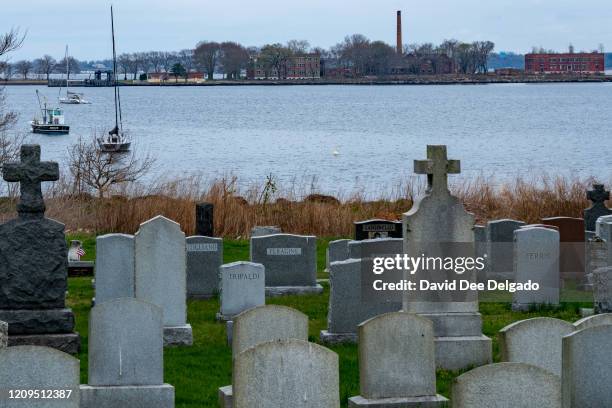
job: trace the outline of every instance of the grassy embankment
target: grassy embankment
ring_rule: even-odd
[[[214,319],[219,307],[218,299],[188,301],[188,321],[193,326],[194,340],[194,347],[166,349],[164,354],[165,366],[165,381],[176,387],[176,408],[217,407],[217,388],[231,383],[231,350],[226,344],[225,326]],[[578,308],[588,306],[588,303],[565,303],[562,308],[555,310],[546,309],[525,313],[511,311],[508,295],[504,295],[496,297],[504,301],[493,303],[481,302],[480,310],[483,315],[483,333],[493,339],[494,360],[499,361],[500,355],[496,334],[504,326],[515,321],[538,316],[549,316],[575,322],[579,317]],[[87,383],[87,335],[88,319],[93,292],[89,278],[69,278],[68,304],[75,311],[78,331],[82,338],[82,349],[79,357],[81,361],[81,382]],[[327,326],[327,316],[329,285],[324,283],[325,291],[323,295],[315,296],[291,296],[267,299],[268,303],[287,305],[303,312],[310,317],[309,334],[309,341],[318,342],[319,332]],[[340,357],[340,389],[342,406],[346,408],[348,397],[359,394],[359,376],[357,350],[357,345],[330,346]],[[244,240],[237,241],[227,240],[224,244],[224,261],[248,260],[248,241]],[[449,398],[452,380],[460,373],[438,370],[437,375],[437,391]],[[319,275],[323,277],[324,257],[327,240],[319,240],[318,251],[318,261]],[[82,235],[78,238],[83,239],[90,259],[95,255],[94,237]],[[565,293],[562,298],[568,299],[573,293]]]

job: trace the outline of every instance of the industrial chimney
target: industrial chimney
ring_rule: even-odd
[[[401,16],[401,12],[399,9],[397,12],[397,35],[396,42],[397,40],[396,46],[396,50],[397,54],[401,55],[403,52],[402,33]]]

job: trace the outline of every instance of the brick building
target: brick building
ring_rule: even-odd
[[[319,54],[311,53],[307,54],[300,54],[291,56],[281,68],[282,79],[316,79],[320,78],[321,63]],[[246,74],[248,79],[279,79],[279,74],[276,68],[268,66],[262,58],[258,57],[252,57]]]
[[[556,74],[565,73],[580,73],[603,74],[605,71],[604,53],[595,52],[591,53],[576,53],[542,54],[525,54],[525,73],[552,73]]]

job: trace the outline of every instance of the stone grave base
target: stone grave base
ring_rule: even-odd
[[[591,316],[595,314],[595,312],[593,308],[580,308],[579,311],[582,318]]]
[[[227,385],[229,386],[220,387],[218,390],[218,395],[219,407],[222,408],[233,408],[233,389],[232,385]]]
[[[492,362],[492,340],[482,334],[478,336],[448,337],[436,337],[434,340],[435,345],[436,367],[450,370],[457,370],[467,368],[471,366],[475,367],[488,364]]]
[[[329,344],[356,343],[357,343],[357,333],[331,333],[325,329],[320,332],[320,340],[322,343]]]
[[[532,307],[545,306],[548,308],[558,308],[561,306],[558,304],[541,304],[535,305],[537,304],[516,303],[513,302],[511,306],[512,311],[525,312],[529,311]]]
[[[437,395],[433,396],[425,396],[405,398],[394,398],[372,399],[368,399],[358,396],[349,398],[348,403],[349,408],[365,407],[372,408],[440,408],[449,406],[449,400],[441,395]]]
[[[0,310],[0,320],[9,324],[9,333],[18,335],[25,334],[48,333],[69,333],[73,331],[75,322],[73,311],[67,307],[62,309],[42,309],[32,310],[28,309],[20,310]]]
[[[80,385],[80,408],[122,408],[126,407],[135,408],[148,408],[152,407],[161,408],[174,408],[175,391],[173,386],[166,384],[161,385],[147,386],[98,386]]]
[[[289,295],[302,295],[321,294],[323,291],[323,287],[319,284],[312,286],[289,286],[267,287],[265,288],[265,292],[266,296],[271,297]]]
[[[74,355],[78,354],[80,347],[80,338],[78,333],[60,333],[58,334],[38,334],[16,335],[9,335],[8,340],[8,346],[18,346],[25,345],[44,346],[49,347]]]
[[[187,324],[183,326],[172,326],[164,327],[163,331],[164,343],[164,347],[173,346],[191,346],[193,343],[193,339],[192,328],[190,324]]]
[[[216,320],[220,322],[226,322],[234,320],[232,319],[237,315],[225,315],[220,312],[217,312],[215,318],[216,316]]]

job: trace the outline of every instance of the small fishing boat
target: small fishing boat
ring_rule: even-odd
[[[46,134],[69,134],[70,127],[65,124],[63,111],[60,107],[52,108],[48,108],[46,99],[41,105],[40,95],[37,89],[36,93],[39,105],[42,115],[42,119],[35,118],[30,122],[31,128],[33,133]]]
[[[127,135],[124,131],[122,125],[121,103],[120,98],[120,92],[116,80],[114,80],[114,93],[115,115],[115,126],[107,135],[98,139],[99,150],[106,153],[122,153],[130,151],[131,143]],[[111,28],[112,36],[113,58],[113,78],[116,79],[117,65],[114,29],[113,7],[111,5]]]
[[[68,46],[66,46],[65,60],[66,62],[66,97],[59,97],[59,102],[65,104],[89,104],[92,102],[87,101],[82,93],[78,93],[69,91],[68,79],[69,75],[69,65]],[[61,84],[59,91],[61,95]]]

